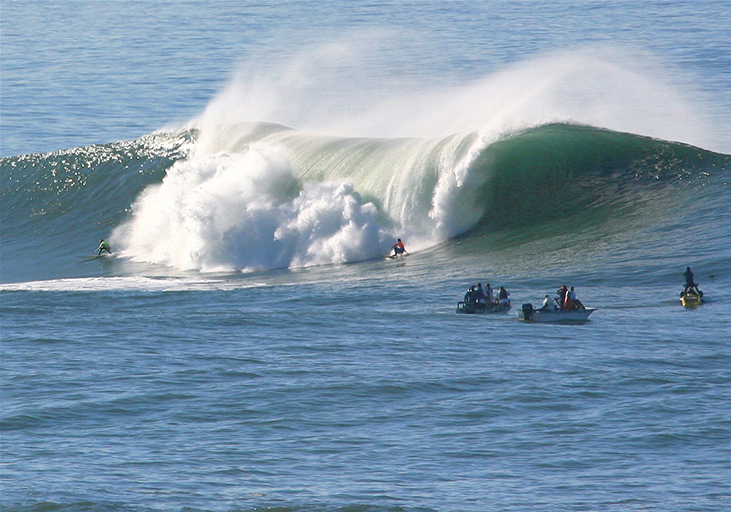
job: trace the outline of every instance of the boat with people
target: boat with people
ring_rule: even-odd
[[[684,288],[680,293],[680,301],[682,305],[687,308],[701,305],[703,301],[703,292],[698,287],[694,280],[694,276],[689,266],[687,267],[683,277],[685,277],[685,284]]]
[[[481,314],[500,313],[509,311],[512,307],[510,301],[504,302],[481,303],[460,301],[458,302],[456,312],[463,314]]]
[[[483,289],[480,282],[476,285],[472,285],[465,294],[463,301],[458,302],[456,312],[464,314],[475,314],[498,313],[509,311],[511,308],[510,295],[504,287],[500,287],[496,296],[494,295],[489,283]]]
[[[577,322],[586,321],[589,317],[598,308],[586,308],[576,296],[573,285],[570,289],[563,285],[556,291],[558,298],[552,298],[548,295],[545,295],[541,308],[536,308],[530,303],[523,304],[518,312],[518,318],[524,321],[543,322]]]
[[[568,310],[558,310],[538,308],[534,308],[532,304],[528,303],[522,305],[518,312],[519,320],[545,323],[546,322],[577,322],[586,321],[589,317],[598,308],[583,308]]]

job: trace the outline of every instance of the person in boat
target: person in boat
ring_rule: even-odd
[[[482,287],[481,283],[478,283],[477,286],[474,291],[474,299],[477,304],[485,304],[487,296],[486,295],[485,291]]]
[[[470,304],[474,303],[475,299],[475,287],[473,284],[466,292],[464,297],[464,301],[466,304]]]
[[[543,310],[552,311],[556,311],[559,309],[555,299],[551,298],[548,294],[546,294],[543,301],[542,305],[540,309]]]
[[[402,254],[403,254],[407,253],[400,237],[397,241],[391,248],[394,252],[393,257],[396,257]]]
[[[685,279],[685,289],[688,290],[697,286],[695,282],[694,281],[694,275],[690,268],[691,267],[687,267],[685,272],[684,272],[683,276]]]
[[[698,287],[698,286],[694,281],[694,277],[693,273],[690,268],[691,267],[686,267],[686,270],[683,274],[685,281],[685,286],[683,290],[680,295],[682,297],[686,295],[695,295],[702,298],[703,294]]]
[[[563,310],[570,311],[574,309],[574,305],[576,297],[573,286],[568,290],[567,290],[565,294],[563,306]]]
[[[572,285],[567,293],[567,301],[570,306],[565,309],[570,310],[586,309],[585,307],[577,297]]]
[[[487,283],[485,289],[484,288],[485,298],[487,303],[492,305],[495,302],[494,297],[493,291],[489,283]]]
[[[556,292],[559,297],[558,301],[560,309],[564,311],[565,307],[566,298],[568,291],[568,287],[567,289],[566,285],[562,285]]]
[[[681,296],[688,294],[693,294],[699,297],[703,297],[703,293],[698,287],[698,286],[694,281],[694,276],[690,268],[691,267],[687,267],[683,275],[685,278],[685,288],[683,292],[681,292]]]
[[[109,243],[103,239],[101,239],[99,243],[99,246],[97,250],[98,251],[98,255],[100,255],[105,251],[110,254],[112,254],[111,247]]]
[[[501,305],[507,305],[509,302],[509,295],[510,295],[505,288],[501,286],[499,289],[498,297],[500,306]]]

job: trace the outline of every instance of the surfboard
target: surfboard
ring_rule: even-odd
[[[110,257],[113,255],[109,254],[102,254],[100,255],[94,255],[84,256],[80,256],[80,258],[87,260],[91,260],[96,259]]]

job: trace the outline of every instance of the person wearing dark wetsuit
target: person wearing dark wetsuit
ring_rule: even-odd
[[[101,239],[99,244],[98,251],[98,255],[100,255],[105,251],[110,254],[112,254],[110,244],[103,239]]]
[[[694,281],[694,275],[691,270],[690,267],[687,267],[686,270],[683,275],[685,279],[685,286],[686,290],[694,287],[697,286]]]

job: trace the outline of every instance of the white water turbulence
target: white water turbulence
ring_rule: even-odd
[[[473,227],[485,212],[472,196],[480,187],[469,181],[464,155],[474,136],[453,136],[442,139],[366,139],[326,137],[306,134],[277,125],[251,124],[235,128],[241,139],[226,152],[210,155],[199,154],[173,165],[160,185],[149,187],[134,204],[131,220],[114,231],[110,240],[122,248],[121,254],[134,260],[163,264],[186,270],[219,271],[248,271],[361,261],[385,255],[397,237],[406,240],[410,251],[430,246]]]
[[[133,260],[205,271],[248,271],[360,261],[384,255],[399,236],[411,251],[433,246],[473,228],[491,206],[477,202],[478,192],[488,177],[484,169],[477,172],[470,166],[489,144],[523,130],[554,122],[583,124],[704,146],[707,131],[690,105],[675,89],[658,77],[657,70],[644,74],[613,53],[595,56],[589,51],[565,52],[518,63],[466,84],[436,84],[432,89],[412,90],[398,84],[397,71],[386,69],[378,86],[362,78],[364,59],[354,49],[329,46],[323,51],[309,51],[280,69],[257,73],[254,65],[244,66],[232,81],[188,127],[198,131],[197,147],[188,160],[176,162],[160,185],[148,188],[134,204],[131,219],[112,233],[111,241]]]
[[[373,203],[364,202],[349,182],[300,184],[293,176],[288,159],[277,149],[258,142],[243,153],[215,155],[178,162],[171,168],[161,184],[147,189],[134,205],[132,220],[116,229],[111,238],[122,243],[122,254],[135,260],[163,264],[186,270],[217,271],[249,271],[348,262],[376,257],[393,236],[385,225],[379,221],[379,213]]]

